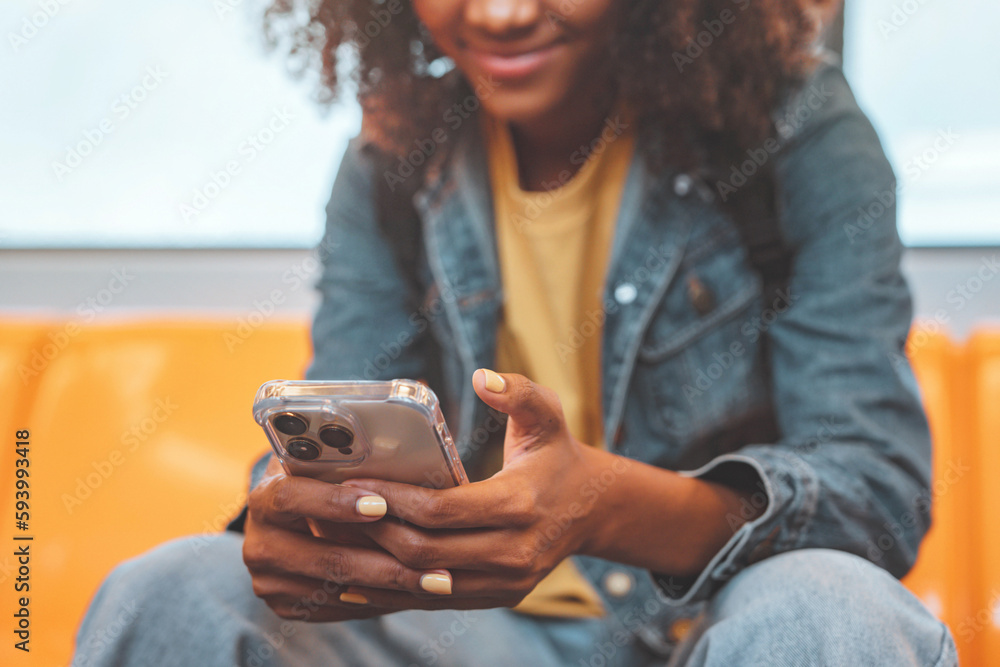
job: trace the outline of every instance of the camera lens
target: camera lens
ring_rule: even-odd
[[[306,420],[294,413],[282,413],[275,417],[272,421],[274,428],[286,435],[295,436],[305,433],[307,429],[307,425]]]
[[[302,439],[298,439],[287,442],[286,449],[289,455],[297,459],[305,461],[310,461],[319,457],[320,453],[320,448],[314,443],[308,440]]]
[[[327,425],[322,428],[319,433],[319,437],[324,444],[332,448],[340,450],[342,454],[349,454],[352,443],[355,435],[348,429],[339,425]],[[349,450],[346,452],[342,451],[345,449]]]

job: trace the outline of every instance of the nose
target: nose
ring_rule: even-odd
[[[540,3],[536,0],[470,0],[466,3],[465,14],[465,22],[472,27],[497,35],[520,32],[533,26],[537,21],[541,13]]]

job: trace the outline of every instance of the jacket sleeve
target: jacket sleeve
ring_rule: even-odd
[[[425,345],[428,334],[425,326],[409,303],[409,286],[405,283],[389,240],[381,233],[375,212],[372,182],[376,176],[371,156],[359,138],[350,142],[340,166],[326,210],[326,230],[316,250],[322,271],[316,286],[321,298],[312,326],[313,358],[306,372],[306,380],[385,380],[397,378],[422,378],[427,376]],[[269,451],[253,465],[249,489],[259,483],[271,455]],[[227,530],[243,531],[246,507],[228,526]]]
[[[426,326],[410,303],[410,277],[402,276],[392,245],[379,229],[374,206],[373,179],[382,176],[375,173],[371,157],[358,138],[349,145],[336,180],[326,211],[327,221],[326,231],[318,249],[323,268],[317,287],[322,298],[312,326],[314,356],[305,376],[311,380],[381,380],[425,377],[427,373],[424,345],[428,340]]]
[[[831,548],[863,556],[900,578],[911,568],[930,522],[931,442],[914,375],[903,353],[912,314],[909,292],[900,271],[901,246],[895,221],[895,179],[873,128],[857,106],[838,68],[820,69],[791,104],[784,131],[789,140],[777,157],[776,170],[783,197],[782,225],[794,255],[788,307],[768,328],[775,409],[781,434],[780,442],[753,444],[717,458],[686,475],[726,483],[750,479],[753,489],[743,519],[752,517],[752,506],[767,507],[761,516],[741,526],[699,575],[684,581],[653,575],[672,603],[682,604],[706,598],[745,566],[777,553],[803,548]]]

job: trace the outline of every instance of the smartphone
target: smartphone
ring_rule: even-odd
[[[469,482],[467,476],[440,409],[437,397],[429,387],[414,380],[398,379],[391,381],[346,381],[342,382],[274,380],[264,383],[257,392],[253,408],[254,418],[263,429],[286,473],[337,483],[353,478],[373,478],[443,489]],[[340,542],[344,527],[310,518],[306,520],[315,536]]]
[[[341,382],[276,380],[264,383],[257,392],[253,409],[255,419],[263,428],[275,453],[288,474],[306,476],[334,483],[353,478],[374,478],[436,488],[445,488],[467,483],[468,479],[440,409],[438,399],[429,387],[414,380],[398,379],[390,381],[347,381]]]

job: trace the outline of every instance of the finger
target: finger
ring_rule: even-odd
[[[310,600],[304,600],[289,596],[277,596],[266,601],[268,605],[278,616],[290,620],[319,623],[371,618],[395,611],[371,606],[364,606],[342,601],[335,597],[327,605],[319,605]]]
[[[355,600],[358,607],[364,608],[381,609],[383,613],[408,609],[435,610],[457,609],[462,610],[482,609],[514,606],[523,598],[522,594],[506,592],[497,595],[458,597],[454,596],[438,597],[416,595],[394,591],[361,587],[350,587],[345,592],[345,597],[350,600]]]
[[[331,582],[341,585],[357,585],[417,592],[450,593],[451,575],[444,570],[419,571],[403,564],[387,552],[344,545],[336,545],[317,538],[279,529],[263,532],[253,540],[244,542],[243,558],[251,572],[256,576],[272,574],[282,576],[292,575]]]
[[[388,514],[410,523],[427,528],[452,529],[518,526],[531,519],[531,510],[538,492],[515,479],[494,477],[483,481],[445,489],[433,489],[402,483],[370,479],[347,480],[344,484],[361,486],[386,499]]]
[[[252,578],[252,585],[253,591],[256,596],[266,600],[281,597],[294,598],[304,600],[312,600],[316,604],[326,604],[331,597],[338,597],[346,588],[330,581],[298,575],[282,573],[255,574]]]
[[[334,543],[370,548],[380,548],[362,529],[366,526],[375,524],[367,523],[339,523],[309,519],[310,526],[308,532],[318,538]]]
[[[367,522],[376,521],[386,514],[386,503],[384,498],[355,485],[349,487],[305,477],[297,477],[283,474],[266,477],[250,492],[249,510],[259,520],[269,523],[281,524],[294,523],[305,517],[337,522]]]
[[[331,581],[290,574],[261,574],[253,576],[252,585],[254,595],[266,601],[285,600],[295,600],[316,606],[332,604],[336,601],[352,604],[362,604],[357,600],[344,595],[351,587],[338,584]],[[466,585],[466,590],[494,590],[498,587],[495,580],[476,582],[469,581]],[[427,598],[440,598],[443,594],[423,591],[419,593],[401,593],[405,595]],[[365,590],[387,590],[385,589],[367,589]]]
[[[452,571],[459,569],[508,576],[529,576],[534,569],[539,557],[549,546],[544,537],[534,544],[526,544],[512,530],[434,530],[430,531],[409,525],[388,522],[366,526],[366,531],[379,546],[407,566],[417,570],[442,569]]]
[[[522,375],[509,373],[500,374],[488,369],[480,368],[473,374],[473,385],[477,394],[482,400],[495,409],[508,414],[507,434],[509,442],[511,435],[520,438],[531,436],[538,439],[553,435],[566,427],[561,404],[557,395],[551,389],[535,383]]]
[[[346,588],[329,581],[295,575],[268,575],[253,576],[253,589],[256,596],[261,598],[273,608],[283,608],[289,611],[295,609],[304,610],[299,616],[311,616],[320,608],[325,608],[322,616],[327,617],[331,614],[343,614],[345,609],[355,609],[359,605],[366,604],[366,600],[348,592]],[[320,619],[301,618],[298,620],[318,620]]]

